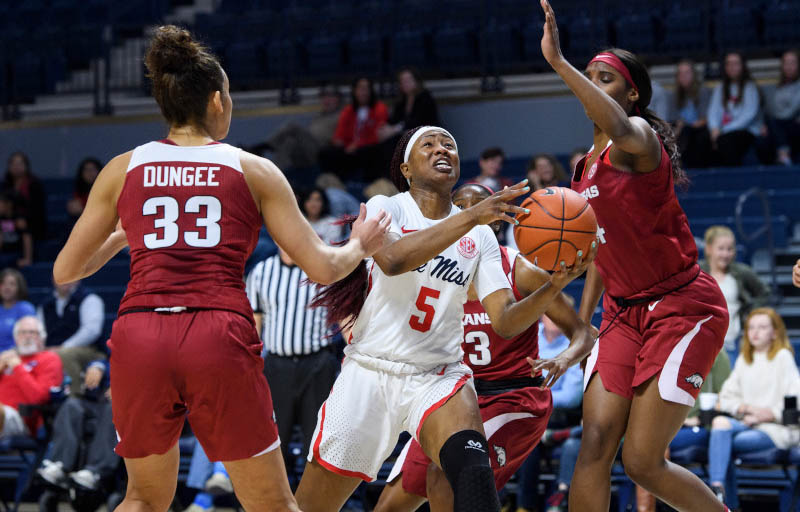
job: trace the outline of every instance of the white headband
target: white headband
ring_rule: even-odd
[[[454,137],[445,129],[440,127],[434,126],[423,126],[416,130],[409,140],[405,150],[403,163],[408,163],[409,158],[412,148],[416,141],[426,133],[432,130],[438,130],[442,132],[453,140],[453,143],[457,152],[457,144]]]

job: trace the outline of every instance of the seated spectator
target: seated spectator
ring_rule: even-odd
[[[495,191],[499,191],[506,186],[510,186],[514,183],[510,179],[502,176],[502,172],[505,159],[505,155],[502,149],[498,147],[491,147],[484,150],[480,155],[479,162],[480,174],[470,181],[472,181],[488,187]]]
[[[28,300],[28,289],[24,278],[20,272],[14,269],[6,268],[0,272],[0,300],[2,304],[0,308],[0,352],[14,347],[15,343],[13,335],[13,329],[15,324],[20,318],[36,314],[35,307]]]
[[[719,409],[728,416],[716,416],[712,423],[709,445],[709,481],[717,496],[732,509],[737,509],[739,505],[734,460],[736,455],[773,448],[785,449],[800,443],[800,431],[781,424],[785,396],[797,396],[800,392],[800,378],[784,322],[773,308],[759,308],[752,311],[747,319],[742,345],[742,352],[736,361],[732,372],[722,387],[719,397]]]
[[[81,395],[81,374],[88,364],[96,360],[105,358],[103,348],[98,346],[105,319],[105,306],[102,298],[83,285],[80,280],[67,284],[55,285],[51,296],[37,308],[37,314],[48,333],[47,346],[54,348],[62,360],[65,374],[71,378],[71,391],[73,395]]]
[[[108,366],[105,361],[94,361],[87,366],[83,382],[84,392],[83,397],[70,396],[59,409],[55,417],[53,427],[52,447],[48,457],[37,470],[38,475],[50,485],[60,488],[75,488],[92,492],[100,491],[102,481],[108,481],[113,478],[121,459],[114,451],[116,444],[116,435],[113,423],[109,387]]]
[[[669,96],[664,88],[657,79],[651,78],[652,94],[650,102],[647,107],[647,108],[651,110],[661,119],[667,119],[669,112]]]
[[[321,239],[330,245],[343,240],[343,227],[336,224],[337,219],[330,215],[330,206],[328,198],[324,190],[314,187],[301,192],[299,199],[300,207],[309,222],[314,230]]]
[[[780,81],[772,96],[769,106],[769,115],[767,119],[770,137],[776,148],[776,159],[779,164],[791,165],[793,161],[800,159],[800,66],[798,62],[800,58],[800,50],[789,50],[782,55]]]
[[[0,268],[9,267],[25,268],[33,263],[33,238],[29,230],[27,221],[15,212],[15,203],[13,199],[8,193],[0,192]]]
[[[761,134],[762,117],[760,92],[751,77],[746,62],[739,53],[732,52],[725,55],[722,82],[715,87],[711,99],[707,116],[712,146],[716,153],[716,163],[727,166],[741,165],[748,151],[753,148],[757,136]]]
[[[41,183],[32,172],[28,156],[22,152],[15,152],[9,158],[2,191],[11,195],[15,202],[15,213],[25,219],[27,223],[26,227],[33,236],[34,240],[43,240],[46,234],[46,211],[45,207],[46,199],[44,189]]]
[[[332,172],[345,179],[362,178],[367,182],[384,174],[388,163],[384,158],[380,144],[379,131],[385,124],[388,118],[387,106],[377,98],[372,80],[363,76],[353,81],[351,103],[342,110],[330,146],[321,150],[319,155],[321,168],[326,172]]]
[[[568,178],[571,179],[575,171],[577,165],[580,160],[584,158],[589,151],[589,149],[584,147],[580,147],[575,149],[570,153],[569,160],[569,174]]]
[[[536,510],[537,506],[540,461],[544,453],[549,453],[549,448],[561,444],[569,439],[572,428],[580,424],[583,389],[583,374],[579,365],[573,365],[564,374],[552,387],[553,411],[548,423],[547,430],[540,443],[529,456],[519,472],[518,512]],[[539,358],[555,357],[569,346],[570,340],[565,336],[554,322],[544,315],[539,324]],[[547,511],[566,510],[566,498],[572,473],[566,474],[570,467],[568,461],[560,469],[555,493],[547,499]]]
[[[553,155],[542,153],[532,157],[528,164],[526,171],[527,175],[532,191],[553,186],[568,186],[569,179],[566,174],[562,165]]]
[[[77,169],[76,173],[72,198],[67,202],[66,209],[73,222],[81,215],[88,199],[89,193],[96,179],[103,167],[103,165],[97,158],[89,157],[81,161]]]
[[[233,493],[232,483],[223,463],[219,462],[210,462],[199,442],[195,446],[192,457],[186,483],[187,488],[198,490],[191,505],[187,508],[185,512],[208,512],[214,510],[214,502],[217,496],[229,495]]]
[[[333,217],[338,218],[345,214],[358,215],[360,207],[360,201],[350,194],[337,175],[329,173],[319,175],[315,183],[317,187],[323,189],[330,205],[330,213]]]
[[[399,193],[399,191],[392,181],[386,178],[379,178],[363,189],[364,195],[367,200],[377,195],[383,195],[389,197]]]
[[[385,141],[389,151],[393,152],[396,144],[403,132],[419,126],[440,126],[440,122],[436,103],[431,94],[426,88],[418,71],[409,67],[401,69],[397,74],[398,88],[398,96],[387,124],[382,127],[379,134],[381,139]]]
[[[329,84],[323,84],[319,90],[320,112],[309,121],[308,126],[292,121],[284,125],[273,134],[263,143],[249,149],[253,152],[259,154],[266,150],[270,151],[269,158],[291,178],[306,178],[295,171],[299,169],[307,169],[317,165],[319,151],[330,143],[334,135],[341,111],[341,93],[335,85]]]
[[[20,405],[42,405],[50,401],[50,388],[61,385],[63,378],[61,361],[55,353],[44,350],[46,334],[42,325],[35,316],[23,316],[14,325],[12,333],[17,347],[0,352],[0,437],[34,434],[41,423],[41,415],[35,413],[28,416],[23,420],[19,412]]]
[[[678,62],[675,81],[675,89],[668,119],[672,122],[684,166],[692,168],[708,167],[709,163],[711,146],[706,117],[710,100],[710,93],[698,78],[693,61],[685,59]]]
[[[792,269],[792,282],[794,286],[800,288],[800,259],[798,259]]]
[[[728,352],[731,362],[735,361],[738,353],[737,343],[741,333],[744,320],[752,309],[766,305],[770,296],[770,290],[758,277],[749,266],[735,261],[736,249],[736,243],[734,234],[728,227],[720,225],[708,227],[704,235],[705,249],[705,259],[699,262],[701,268],[715,278],[725,297],[729,314],[729,327],[725,337],[724,349]]]

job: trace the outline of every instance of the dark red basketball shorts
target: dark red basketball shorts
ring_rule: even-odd
[[[722,346],[728,325],[728,314],[725,299],[714,279],[702,271],[696,279],[685,287],[656,301],[636,305],[621,311],[617,304],[605,297],[600,339],[595,345],[587,363],[584,385],[586,389],[593,374],[599,372],[604,388],[608,391],[629,399],[633,399],[634,389],[657,374],[660,394],[664,400],[692,406],[700,391],[701,386]]]
[[[271,395],[262,371],[261,342],[253,324],[240,314],[221,310],[205,310],[172,314],[138,312],[121,315],[114,324],[109,346],[112,352],[110,366],[113,419],[119,440],[115,451],[124,458],[138,458],[167,452],[178,441],[186,416],[195,434],[212,462],[244,459],[265,453],[280,446],[277,427],[274,421]]]
[[[502,489],[531,453],[543,435],[552,411],[552,395],[549,389],[525,388],[493,396],[478,396],[479,405],[489,446],[489,456],[494,475],[497,490]],[[427,468],[431,461],[425,454],[417,441],[411,439],[396,462],[389,479],[393,480],[402,472],[402,488],[411,494],[427,497],[426,484]]]

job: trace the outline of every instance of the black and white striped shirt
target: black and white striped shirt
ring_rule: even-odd
[[[307,276],[298,266],[285,265],[277,254],[257,264],[251,271],[247,279],[246,288],[250,303],[254,311],[263,315],[261,336],[267,353],[282,356],[294,356],[311,354],[330,344],[331,339],[327,337],[326,322],[327,311],[323,308],[307,308],[317,292],[317,285],[303,283]]]

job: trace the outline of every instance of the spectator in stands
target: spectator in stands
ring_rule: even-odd
[[[800,288],[800,259],[798,259],[793,268],[792,275],[792,281],[794,286]]]
[[[8,192],[0,192],[0,268],[9,267],[25,268],[33,263],[33,238],[28,228],[28,221],[17,213],[13,197]]]
[[[13,325],[13,335],[16,347],[0,351],[0,438],[8,436],[34,434],[41,422],[41,415],[34,413],[23,419],[19,412],[20,405],[41,405],[50,401],[50,388],[59,386],[63,379],[61,361],[55,353],[44,350],[46,335],[44,328],[35,316],[23,316]]]
[[[377,195],[383,195],[389,197],[399,193],[399,191],[395,185],[388,179],[384,178],[379,178],[363,189],[364,195],[367,200]]]
[[[770,136],[777,150],[776,158],[777,162],[786,165],[791,165],[793,160],[800,158],[800,62],[800,50],[788,50],[782,55],[780,81],[773,94],[770,104],[768,122]]]
[[[402,69],[397,73],[398,89],[398,97],[395,103],[391,114],[386,125],[380,130],[380,137],[392,151],[403,132],[419,126],[440,126],[437,106],[430,92],[425,88],[421,77],[418,71],[412,68],[407,67]]]
[[[0,352],[14,347],[15,342],[13,334],[14,325],[20,318],[36,314],[35,307],[28,300],[28,289],[24,278],[20,272],[14,269],[6,268],[0,272],[0,300],[3,304],[0,308]]]
[[[79,163],[76,173],[72,198],[68,201],[66,206],[67,212],[74,222],[82,213],[88,199],[89,193],[103,165],[98,159],[91,157],[87,157]]]
[[[530,186],[533,191],[548,187],[563,185],[569,180],[560,162],[551,154],[542,153],[533,156],[529,162],[526,171]]]
[[[41,183],[32,172],[29,158],[25,153],[17,151],[9,157],[2,191],[8,193],[14,198],[16,214],[24,218],[27,223],[27,228],[33,236],[34,240],[40,240],[44,238],[46,233],[46,212],[45,205],[46,199],[44,189]]]
[[[264,343],[265,357],[264,373],[272,391],[273,404],[280,437],[282,454],[289,474],[294,474],[294,459],[288,448],[294,426],[299,424],[303,438],[303,457],[307,455],[317,421],[319,408],[328,396],[340,367],[327,326],[327,309],[310,307],[317,293],[317,285],[306,283],[308,277],[279,246],[279,253],[256,265],[247,278],[246,291],[256,318],[256,324]]]
[[[647,108],[655,112],[658,117],[662,119],[667,119],[669,112],[669,98],[667,93],[663,86],[655,79],[651,79],[652,89],[652,95],[651,100]]]
[[[319,175],[315,183],[317,187],[324,190],[330,205],[330,213],[333,217],[338,218],[345,214],[358,215],[360,206],[360,202],[354,196],[349,193],[339,177],[331,173],[326,173]]]
[[[580,147],[575,149],[570,153],[569,160],[569,180],[571,178],[579,161],[589,152],[589,149],[585,147]]]
[[[581,406],[583,391],[583,374],[579,365],[573,365],[564,374],[552,387],[553,411],[549,420],[547,430],[540,443],[529,456],[519,472],[518,512],[535,510],[537,506],[540,461],[544,453],[549,453],[551,447],[560,445],[568,439],[572,428],[579,425],[581,416]],[[539,322],[539,357],[545,359],[556,356],[569,346],[570,340],[565,336],[554,322],[544,315]],[[568,462],[560,471],[555,491],[547,500],[547,512],[565,510],[566,503],[571,475],[564,474],[569,468]],[[577,449],[574,454],[577,458]],[[570,301],[573,306],[575,301]]]
[[[800,431],[781,424],[785,396],[797,396],[800,392],[800,378],[784,322],[773,308],[759,308],[752,311],[747,319],[741,354],[737,359],[732,372],[724,384],[719,396],[720,409],[730,416],[718,416],[713,419],[709,445],[709,480],[718,497],[733,509],[739,508],[734,461],[735,455],[772,448],[786,449],[800,442]]]
[[[711,99],[707,116],[712,146],[716,151],[716,159],[719,164],[729,166],[741,165],[748,151],[753,147],[757,136],[761,134],[762,117],[760,92],[751,77],[746,62],[739,53],[732,52],[725,55],[722,82],[714,89]]]
[[[388,110],[385,104],[378,99],[374,89],[374,84],[369,78],[361,77],[353,81],[351,103],[342,110],[332,140],[332,145],[322,150],[319,155],[321,168],[327,172],[333,172],[343,178],[362,177],[368,181],[383,175],[388,164],[384,160],[380,144],[379,132],[388,120]]]
[[[334,135],[341,111],[341,93],[335,85],[329,84],[323,84],[319,90],[320,112],[312,118],[307,126],[294,122],[290,122],[286,124],[268,138],[265,142],[249,149],[255,153],[261,153],[266,150],[271,151],[270,157],[278,167],[285,170],[292,177],[293,171],[300,169],[308,169],[318,164],[318,152],[330,143]]]
[[[53,427],[52,447],[49,456],[37,470],[38,475],[49,484],[61,488],[74,487],[84,491],[96,492],[100,490],[100,484],[113,478],[121,459],[115,453],[116,435],[113,423],[109,387],[108,366],[105,361],[99,360],[88,364],[82,384],[85,390],[82,397],[70,396],[58,410],[55,417]]]
[[[704,234],[705,250],[705,259],[699,262],[701,268],[712,275],[720,287],[726,299],[729,315],[729,327],[725,337],[725,349],[728,353],[731,361],[735,361],[738,353],[737,343],[741,333],[744,320],[752,309],[765,305],[769,302],[770,291],[749,266],[735,261],[736,251],[736,243],[734,233],[726,226],[716,225],[708,228]]]
[[[187,487],[198,490],[191,505],[187,508],[185,512],[208,512],[213,510],[215,500],[217,496],[229,495],[233,493],[233,485],[223,463],[219,462],[210,462],[200,443],[196,443],[193,452],[186,483]],[[282,440],[282,445],[289,442],[287,440]]]
[[[684,59],[679,62],[676,69],[675,89],[668,119],[672,122],[679,147],[683,163],[687,167],[694,168],[707,167],[709,162],[711,146],[707,123],[707,115],[710,99],[710,91],[704,87],[696,72],[694,62],[688,59]]]
[[[88,364],[95,360],[104,359],[104,351],[100,351],[98,345],[105,321],[105,305],[103,299],[78,281],[62,285],[55,285],[51,296],[38,307],[37,314],[48,332],[47,346],[53,347],[61,358],[65,374],[71,378],[71,393],[76,396],[81,394],[81,374]]]
[[[510,179],[502,176],[502,172],[505,159],[505,155],[502,149],[498,147],[491,147],[484,150],[480,155],[479,162],[480,174],[471,181],[477,182],[494,190],[498,191],[506,186],[510,186],[514,183]]]
[[[314,230],[321,239],[330,245],[343,240],[343,227],[336,224],[337,219],[330,214],[330,205],[328,197],[323,189],[316,187],[312,187],[301,192],[299,199],[301,209]]]

